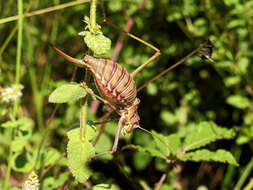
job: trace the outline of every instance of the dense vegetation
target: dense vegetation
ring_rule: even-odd
[[[97,11],[90,13],[90,1],[77,0],[75,5],[66,0],[40,1],[5,0],[0,2],[0,159],[0,189],[21,189],[22,184],[39,183],[39,189],[82,189],[86,188],[101,189],[195,189],[249,190],[253,188],[252,168],[253,138],[253,66],[250,65],[253,59],[253,0],[111,0],[105,1],[97,0]],[[113,114],[108,118],[109,122],[103,123],[101,118],[109,112],[103,103],[99,103],[86,93],[80,84],[89,78],[85,69],[76,67],[55,52],[49,45],[53,44],[73,57],[80,58],[87,54],[116,60],[130,72],[149,59],[156,51],[103,22],[103,11],[109,21],[120,28],[126,30],[157,47],[161,51],[161,55],[134,78],[138,87],[172,65],[210,39],[214,45],[211,59],[205,59],[196,53],[179,66],[153,82],[137,94],[141,102],[139,107],[140,123],[141,127],[147,129],[150,133],[137,129],[129,135],[121,136],[117,152],[112,155],[105,155],[89,161],[91,155],[110,150],[113,144],[119,118],[118,114]],[[95,147],[92,147],[101,126],[105,126]],[[89,87],[98,94],[94,82],[90,80]],[[13,15],[21,15],[32,12],[25,17],[7,18]],[[96,23],[100,25],[100,29],[93,23],[95,13]],[[83,36],[77,35],[84,30]],[[83,124],[86,130],[82,133]]]

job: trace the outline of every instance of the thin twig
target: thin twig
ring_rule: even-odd
[[[57,159],[55,161],[52,165],[45,169],[46,168],[43,168],[40,176],[39,179],[41,181],[47,172],[57,164],[62,158],[66,156],[66,152],[63,152],[65,153],[61,153],[63,154]]]
[[[170,67],[158,74],[150,80],[149,80],[137,89],[137,92],[141,91],[144,88],[150,83],[156,80],[167,73],[168,72],[184,62],[189,58],[198,52],[203,46],[204,45],[208,43],[209,42],[206,42],[202,44],[197,48],[183,58],[174,64]]]
[[[43,9],[38,10],[28,13],[22,15],[23,19],[25,17],[31,17],[37,15],[39,15],[54,11],[63,9],[69,7],[81,4],[87,2],[91,1],[89,0],[76,0],[78,1],[74,1],[66,3],[59,5],[54,6]],[[2,24],[13,21],[17,20],[20,17],[17,15],[15,16],[8,17],[6,18],[0,19],[0,24]]]
[[[164,173],[161,177],[159,181],[156,185],[155,190],[159,190],[161,187],[163,183],[167,176],[167,173]]]

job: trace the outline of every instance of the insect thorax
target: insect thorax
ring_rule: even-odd
[[[132,132],[134,129],[139,127],[139,122],[140,118],[137,111],[140,100],[137,98],[136,97],[132,105],[128,107],[123,110],[121,110],[121,114],[125,114],[126,119],[125,120],[125,124],[121,132],[124,136],[125,135]]]

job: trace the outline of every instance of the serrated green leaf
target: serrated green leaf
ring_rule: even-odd
[[[191,128],[186,137],[184,143],[183,147],[183,151],[187,151],[199,148],[204,146],[219,139],[230,139],[234,137],[235,135],[235,131],[232,129],[228,129],[217,126],[215,123],[211,122],[200,122],[198,126],[194,127]]]
[[[156,157],[163,158],[161,159],[166,159],[166,155],[165,157],[161,152],[162,151],[159,151],[154,148],[148,148],[150,147],[146,148],[142,147],[138,145],[129,144],[131,145],[124,146],[124,149],[137,149],[139,151],[146,152],[150,154],[152,155],[150,156]]]
[[[111,40],[103,35],[104,34],[97,34],[87,33],[85,37],[84,36],[84,40],[88,47],[93,51],[95,55],[100,55],[104,54],[108,51],[110,50],[111,46]]]
[[[197,162],[204,161],[212,161],[217,162],[228,163],[233,165],[238,166],[238,164],[235,159],[231,153],[225,150],[221,149],[218,150],[214,152],[211,151],[206,149],[202,149],[194,152],[191,152],[187,153],[180,157],[177,158],[182,161],[193,161]]]
[[[71,83],[72,84],[66,84],[61,86],[57,88],[50,94],[49,98],[49,102],[54,103],[64,103],[77,101],[79,99],[85,97],[87,93],[86,92],[84,88],[79,84],[75,84]]]
[[[233,96],[229,96],[226,100],[227,103],[235,107],[240,109],[244,109],[250,106],[251,104],[251,103],[248,98],[240,95],[231,95]]]
[[[81,141],[80,134],[80,128],[70,130],[67,134],[69,141],[67,147],[67,151],[68,165],[73,176],[81,183],[85,181],[91,176],[92,172],[87,165],[89,158],[95,154],[95,150],[91,143],[87,140],[83,141]]]

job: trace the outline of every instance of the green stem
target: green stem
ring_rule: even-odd
[[[246,180],[250,175],[251,172],[253,168],[253,157],[251,160],[245,168],[241,176],[234,189],[234,190],[238,190],[241,189],[242,186]]]
[[[22,18],[23,10],[23,0],[17,0],[18,6],[18,13],[19,17],[18,22],[18,32],[17,49],[16,66],[16,70],[15,83],[18,84],[19,84],[20,80],[20,69],[21,61],[22,45],[23,27],[23,16]],[[11,162],[13,154],[11,146],[10,147],[8,159],[8,163],[5,181],[4,182],[4,190],[7,190],[9,185],[9,181],[11,172]],[[16,118],[19,102],[19,101],[17,98],[15,102],[14,103],[13,116],[14,120]],[[13,134],[14,132],[12,128],[9,129],[10,139],[10,145],[13,138]]]
[[[81,140],[84,141],[85,141],[86,135],[86,131],[87,127],[86,129],[87,119],[87,114],[88,102],[87,100],[88,96],[86,96],[83,102],[82,102],[80,114],[80,124],[81,136]]]
[[[96,25],[96,2],[98,1],[94,0],[91,0],[90,11],[90,23],[92,28],[94,28]]]
[[[80,120],[80,126],[81,140],[84,141],[85,139],[86,132],[87,116],[88,105],[89,95],[87,95],[85,99],[82,103],[81,107]],[[90,11],[90,23],[92,28],[96,26],[96,0],[91,0]],[[91,73],[90,72],[87,68],[84,81],[86,82],[87,86],[91,85],[90,84]]]

